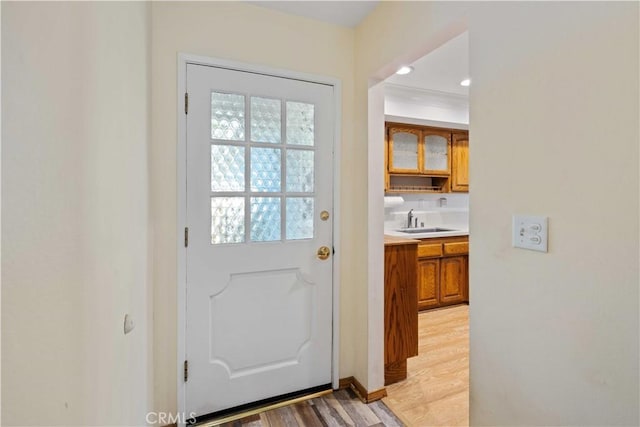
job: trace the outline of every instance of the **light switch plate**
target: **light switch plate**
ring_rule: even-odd
[[[548,252],[548,217],[540,216],[518,215],[514,215],[513,220],[512,241],[513,247],[544,252]]]

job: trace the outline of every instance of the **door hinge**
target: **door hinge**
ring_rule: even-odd
[[[189,231],[188,227],[185,227],[184,234],[184,246],[187,247],[188,247],[189,239]]]
[[[186,359],[184,362],[184,381],[187,382],[188,378],[188,362]]]
[[[188,114],[188,93],[185,93],[185,114]]]

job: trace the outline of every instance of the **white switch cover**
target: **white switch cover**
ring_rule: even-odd
[[[548,217],[538,216],[513,215],[513,247],[526,249],[544,252],[548,252]]]

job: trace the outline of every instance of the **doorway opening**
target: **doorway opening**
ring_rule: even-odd
[[[418,356],[407,358],[405,372],[385,374],[385,384],[388,395],[383,401],[408,425],[468,425],[469,370],[468,293],[469,185],[468,175],[469,125],[469,39],[466,31],[456,35],[436,49],[408,65],[411,72],[403,75],[394,74],[369,90],[369,131],[385,133],[371,136],[369,172],[370,185],[384,185],[386,197],[370,202],[371,216],[370,235],[384,229],[384,235],[419,240],[415,268],[418,327]],[[374,273],[380,287],[384,287],[384,273],[379,270]],[[383,258],[384,247],[370,250],[379,250],[379,259]],[[383,184],[377,177],[384,176]]]

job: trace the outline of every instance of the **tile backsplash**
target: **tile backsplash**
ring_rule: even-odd
[[[410,209],[414,210],[414,217],[418,219],[418,225],[428,227],[445,226],[458,229],[468,229],[468,214],[469,198],[468,193],[439,193],[435,194],[408,194],[400,196],[403,200],[397,198],[395,195],[393,199],[385,198],[389,207],[385,207],[385,230],[406,227],[407,215]],[[447,199],[440,207],[440,198]]]

